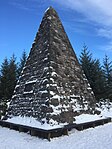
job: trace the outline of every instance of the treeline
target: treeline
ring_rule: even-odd
[[[108,56],[106,54],[103,60],[103,62],[102,66],[99,60],[100,59],[94,59],[92,55],[88,49],[87,46],[84,45],[80,56],[79,60],[81,64],[85,74],[92,88],[95,95],[97,101],[99,101],[101,99],[110,99],[112,102],[112,61],[110,61]]]
[[[22,55],[19,62],[16,61],[16,58],[14,54],[12,56],[10,59],[5,58],[2,64],[1,63],[0,76],[0,116],[5,114],[8,103],[10,100],[13,94],[14,89],[17,81],[21,72],[22,68],[23,68],[27,58],[27,55],[25,51],[23,51]]]
[[[84,45],[82,51],[80,55],[79,61],[89,82],[93,90],[97,101],[98,101],[101,99],[110,99],[112,102],[112,61],[110,61],[108,56],[106,54],[103,60],[103,64],[100,63],[99,59],[94,59],[91,52],[88,50],[87,46]],[[0,76],[0,115],[4,115],[5,114],[8,103],[11,99],[16,83],[23,68],[27,58],[26,52],[24,50],[23,52],[19,62],[16,61],[16,59],[15,55],[11,55],[13,56],[9,59],[5,58],[2,64],[1,63]]]

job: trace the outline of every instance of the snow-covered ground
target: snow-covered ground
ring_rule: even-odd
[[[26,133],[20,133],[16,131],[5,128],[0,127],[0,149],[60,149],[58,148],[63,149],[112,149],[112,122],[107,124],[81,131],[78,131],[74,129],[73,130],[69,132],[69,136],[62,136],[58,138],[54,138],[49,142],[48,140],[44,139],[40,139],[37,137],[33,137]],[[110,105],[110,109],[102,104],[102,106],[98,109],[102,112],[101,113],[99,116],[101,119],[101,115],[103,117],[112,117],[112,104]],[[76,117],[76,121],[79,122],[81,122],[93,120],[98,118],[97,116],[91,117],[91,115],[81,115],[80,117]]]
[[[75,129],[70,132],[69,131],[69,136],[64,136],[57,138],[52,139],[51,142],[48,141],[44,139],[45,140],[40,139],[37,137],[32,137],[29,135],[24,133],[20,133],[13,130],[7,129],[9,128],[4,128],[0,127],[0,149],[112,149],[112,123],[108,123],[110,124],[105,124],[105,125],[94,128],[88,129],[89,130],[79,131],[75,130]]]

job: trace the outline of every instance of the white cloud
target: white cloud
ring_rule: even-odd
[[[112,1],[110,0],[65,0],[67,1],[63,0],[59,0],[61,1],[54,0],[54,1],[63,5],[66,5],[67,7],[72,9],[80,13],[81,13],[90,20],[98,23],[101,24],[108,26],[112,25]]]
[[[109,39],[112,39],[112,28],[107,29],[109,28],[101,28],[97,30],[98,35]]]
[[[67,1],[63,0],[58,1],[56,0],[51,0],[58,3],[64,6],[68,7],[68,8],[78,12],[79,13],[81,13],[84,17],[86,21],[94,23],[95,26],[96,24],[96,32],[97,36],[104,37],[112,41],[112,0],[65,0]],[[109,50],[109,48],[112,44],[109,44],[108,48]]]
[[[12,2],[11,4],[15,6],[20,8],[21,9],[26,10],[30,10],[30,8],[20,3],[16,2]]]
[[[103,51],[104,52],[106,53],[104,54],[111,53],[112,53],[112,41],[111,41],[106,44],[98,47],[98,49]]]

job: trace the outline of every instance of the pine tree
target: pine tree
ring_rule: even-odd
[[[106,54],[105,57],[103,60],[103,71],[105,75],[105,92],[106,98],[108,98],[112,100],[112,74],[111,76],[112,70],[112,61],[110,61],[108,56]]]
[[[8,92],[9,82],[9,63],[6,57],[4,60],[4,61],[1,66],[1,71],[0,84],[0,91],[1,99],[2,101],[6,101],[8,96],[9,96],[9,90]]]
[[[104,82],[104,77],[103,72],[101,68],[101,66],[99,60],[95,59],[93,59],[92,54],[88,49],[87,46],[85,46],[84,44],[83,49],[80,56],[80,62],[82,66],[82,70],[83,69],[86,76],[95,94],[97,100],[100,100],[98,99],[103,98]]]
[[[10,100],[12,96],[14,90],[15,84],[16,86],[17,76],[17,68],[16,59],[14,55],[10,58],[9,62],[7,58],[5,58],[1,66],[1,70],[0,83],[0,106],[2,109],[2,115],[4,115],[6,111],[7,105],[7,104]]]
[[[84,45],[80,56],[80,60],[79,58],[83,71],[84,69],[84,72],[92,88],[94,88],[94,79],[93,81],[94,71],[93,73],[94,69],[94,66],[95,62],[92,57],[92,53],[89,52],[91,51],[89,51],[87,46],[85,45]]]
[[[25,64],[27,59],[27,55],[25,51],[25,49],[22,54],[22,57],[20,58],[20,62],[18,70],[18,76],[19,76]]]
[[[92,77],[90,75],[91,71],[90,73],[91,69],[91,66],[93,62],[92,58],[92,54],[91,54],[89,50],[88,52],[88,47],[85,45],[84,44],[80,57],[80,59],[79,59],[82,67],[84,71],[84,73],[85,73],[87,78],[89,81],[90,83],[91,81],[90,77]]]
[[[112,71],[112,61],[110,61],[108,56],[106,54],[105,57],[103,60],[103,70],[105,75],[107,87],[110,83],[111,85],[112,79],[111,73]]]
[[[14,54],[13,55],[10,59],[9,64],[9,93],[10,93],[8,98],[9,102],[11,98],[16,84],[17,78],[17,67],[16,58]]]
[[[102,98],[106,98],[104,96],[105,86],[105,82],[104,73],[103,73],[101,65],[99,60],[97,59],[95,59],[92,67],[92,75],[93,73],[92,78],[92,84],[93,90],[97,99],[97,100]]]
[[[9,63],[7,59],[8,58],[5,58],[1,66],[1,70],[0,81],[0,110],[1,108],[0,113],[0,117],[5,114],[5,113],[7,106],[7,98],[9,95]]]

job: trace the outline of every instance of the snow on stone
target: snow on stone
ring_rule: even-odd
[[[40,53],[42,53],[41,49],[39,52]]]
[[[51,16],[49,16],[48,19],[51,20]]]
[[[82,79],[85,81],[87,81],[87,79],[85,78]]]
[[[33,90],[29,91],[24,91],[24,94],[29,94],[33,93]]]
[[[44,11],[46,12],[51,8],[49,7]]]
[[[20,87],[20,85],[16,85],[15,89],[19,87]]]
[[[51,96],[52,95],[54,95],[56,94],[52,91],[50,91]]]
[[[54,76],[58,74],[56,72],[52,72],[51,75],[52,76]]]
[[[49,41],[45,41],[44,44],[47,44],[48,42]]]
[[[58,115],[63,111],[68,111],[67,107],[68,109],[69,107],[69,105],[67,105],[63,104],[63,105],[60,104],[57,106],[50,105],[51,108],[52,106],[53,112],[49,114],[54,115]],[[63,126],[65,125],[64,123]],[[66,124],[67,124],[67,123],[66,122]]]
[[[16,94],[11,97],[14,98],[18,96]]]
[[[72,105],[74,111],[78,112],[78,111],[82,110],[81,104],[80,106],[78,103],[76,107],[76,105]]]
[[[84,103],[84,110],[86,111],[88,108],[88,103]]]
[[[41,81],[43,82],[41,83],[48,82],[48,79],[45,79]]]
[[[93,90],[92,92],[91,90],[91,94],[94,94]]]
[[[55,95],[51,98],[54,99],[60,99],[60,96],[59,95]]]
[[[44,58],[43,61],[49,60],[48,59],[48,58]]]
[[[58,122],[52,119],[50,119],[49,122],[51,124],[58,125]]]
[[[52,107],[53,111],[51,114],[52,115],[59,115],[61,113],[62,105],[55,106],[51,105],[49,106]]]
[[[34,83],[38,80],[36,78],[35,80],[29,81],[28,81],[24,84],[29,84]]]
[[[44,67],[44,71],[48,70],[50,68],[48,67]]]
[[[89,88],[90,86],[90,84],[88,83]]]
[[[50,86],[54,86],[57,87],[59,85],[55,84],[50,84]]]
[[[91,87],[86,88],[89,90],[91,90]]]
[[[52,78],[49,79],[54,83],[54,79]]]
[[[69,96],[72,98],[75,98],[76,96],[76,98],[81,96],[79,95],[73,95],[75,94]]]
[[[44,93],[48,93],[48,91],[46,90],[42,90],[44,91],[39,91],[39,93],[44,94]]]
[[[66,112],[66,110],[69,111],[66,109],[70,107],[70,105],[66,105],[64,103],[62,107],[65,109]]]
[[[46,84],[46,87],[49,87],[49,84]]]

